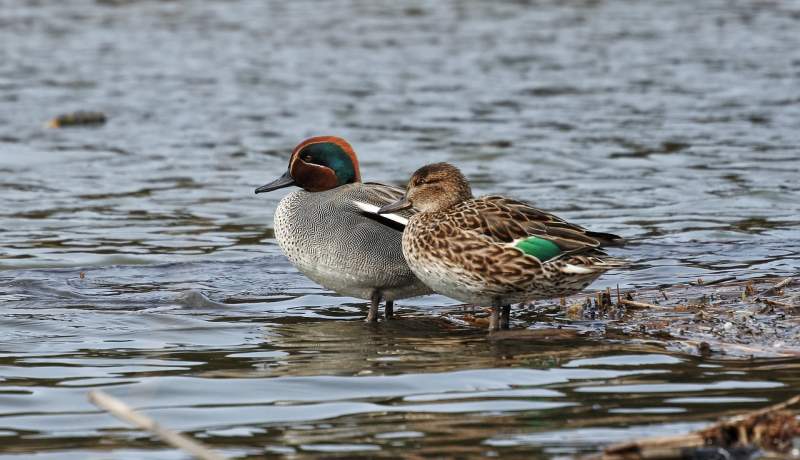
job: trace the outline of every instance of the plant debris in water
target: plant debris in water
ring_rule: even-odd
[[[531,315],[517,307],[517,325],[522,321],[531,324],[531,329],[504,331],[493,334],[492,340],[529,338],[539,340],[550,335],[545,331],[578,328],[590,321],[596,328],[585,333],[601,333],[604,339],[657,343],[673,350],[699,355],[719,355],[737,357],[773,357],[800,356],[800,277],[783,278],[766,277],[752,280],[738,280],[731,278],[709,281],[698,280],[692,283],[633,291],[605,290],[592,295],[580,294],[546,304],[540,303],[533,306]],[[484,319],[466,315],[463,319],[481,326]]]
[[[48,122],[47,126],[51,128],[59,128],[92,125],[99,125],[103,124],[108,120],[105,114],[101,112],[89,111],[78,111],[66,114],[61,114]]]
[[[800,402],[800,394],[782,403],[722,420],[706,428],[683,435],[647,438],[614,445],[605,448],[601,454],[585,457],[585,460],[691,459],[697,460],[773,458],[799,458],[792,451],[794,441],[800,434],[800,425],[795,412],[788,408]]]

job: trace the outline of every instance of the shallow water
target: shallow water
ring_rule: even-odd
[[[454,301],[434,296],[399,302],[400,321],[364,326],[365,302],[337,296],[302,277],[286,261],[272,239],[271,215],[283,192],[254,196],[253,189],[284,172],[291,147],[306,136],[331,133],[349,138],[358,152],[366,179],[400,184],[422,163],[451,160],[467,172],[477,193],[503,193],[527,200],[595,230],[619,233],[633,242],[613,252],[635,262],[631,270],[607,274],[595,286],[643,287],[705,278],[797,274],[800,263],[800,159],[796,148],[800,137],[800,4],[796,2],[682,1],[438,2],[399,6],[389,2],[182,2],[73,0],[66,2],[13,2],[0,6],[0,423],[0,458],[171,458],[184,456],[99,412],[85,400],[87,389],[101,388],[175,428],[191,432],[233,457],[480,456],[567,458],[605,442],[687,431],[724,413],[761,406],[797,393],[799,360],[707,360],[589,333],[569,338],[525,342],[487,341],[484,331],[442,319],[441,312],[458,310]],[[76,110],[101,110],[110,118],[105,126],[56,130],[43,127],[49,118]],[[574,325],[584,332],[594,329],[590,322]]]

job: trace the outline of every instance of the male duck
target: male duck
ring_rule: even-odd
[[[404,225],[413,212],[405,211],[382,216],[376,214],[377,209],[402,197],[404,193],[403,189],[377,183],[362,183],[356,153],[345,140],[337,137],[324,136],[310,138],[300,143],[292,152],[287,172],[274,181],[256,189],[255,193],[267,192],[294,185],[301,188],[284,197],[280,202],[274,214],[274,229],[277,242],[291,263],[312,280],[343,295],[371,300],[367,321],[377,321],[378,306],[382,299],[386,299],[385,314],[387,319],[393,316],[393,300],[428,294],[432,291],[412,273],[402,255],[401,238]]]
[[[378,213],[393,213],[414,206],[419,212],[411,216],[402,238],[403,254],[415,275],[438,293],[469,303],[492,306],[490,329],[508,328],[509,304],[569,295],[580,291],[607,270],[626,265],[622,260],[610,257],[598,249],[601,245],[622,240],[616,235],[589,231],[521,202],[500,196],[489,196],[474,198],[467,180],[457,168],[447,163],[437,163],[422,167],[412,175],[404,197],[380,209]]]

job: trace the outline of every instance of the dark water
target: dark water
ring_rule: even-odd
[[[172,459],[184,456],[99,412],[85,400],[88,389],[101,388],[172,427],[190,432],[234,457],[481,457],[568,458],[606,443],[644,435],[684,432],[728,412],[757,407],[794,395],[800,388],[799,360],[717,360],[670,353],[656,346],[591,334],[595,324],[574,324],[587,334],[545,341],[488,341],[483,331],[441,319],[456,303],[439,296],[400,301],[398,322],[364,326],[365,303],[336,295],[303,278],[284,259],[271,236],[272,212],[283,193],[255,197],[251,190],[283,172],[292,146],[309,135],[338,134],[354,143],[367,179],[401,184],[421,163],[447,160],[462,166],[478,193],[498,192],[525,199],[595,230],[620,233],[634,242],[614,252],[635,262],[631,270],[606,275],[595,286],[651,286],[704,277],[796,274],[800,263],[800,33],[800,2],[701,1],[435,2],[198,2],[73,0],[64,2],[0,2],[0,455],[4,459]],[[103,110],[110,121],[101,127],[56,130],[43,127],[54,115],[77,110]]]

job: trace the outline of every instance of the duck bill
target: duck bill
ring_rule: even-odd
[[[399,200],[393,203],[384,206],[380,208],[377,212],[379,214],[385,214],[395,212],[406,209],[411,208],[412,204],[405,196]]]
[[[282,188],[290,186],[295,185],[295,181],[287,170],[284,174],[277,179],[269,183],[257,188],[255,191],[256,194],[273,191]]]

